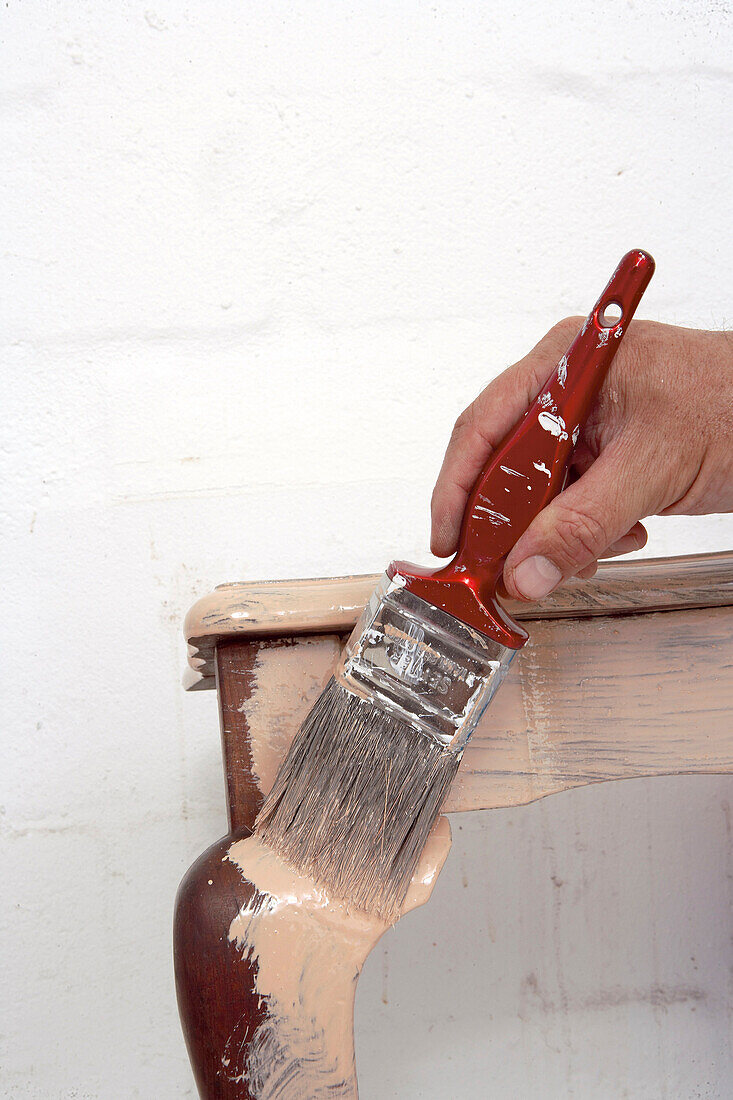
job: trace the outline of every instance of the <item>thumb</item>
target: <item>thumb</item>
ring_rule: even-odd
[[[555,498],[533,521],[507,557],[503,573],[504,586],[511,597],[524,600],[539,600],[546,596],[564,580],[592,564],[624,536],[630,533],[640,519],[649,514],[647,495],[642,488],[644,478],[630,477],[628,466],[620,453],[612,454],[610,448],[603,452],[584,474]],[[624,545],[625,553],[644,545],[644,529],[640,528],[638,546]]]

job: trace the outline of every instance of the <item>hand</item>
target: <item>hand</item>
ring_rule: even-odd
[[[733,511],[733,333],[691,330],[645,321],[633,321],[629,327],[579,439],[574,456],[569,486],[534,520],[507,557],[503,574],[504,587],[512,598],[540,600],[569,576],[591,577],[599,560],[643,548],[648,534],[640,521],[649,515],[700,514]],[[531,404],[582,325],[583,318],[568,318],[554,326],[528,355],[494,380],[457,419],[433,494],[431,549],[438,557],[450,556],[455,550],[468,494],[491,452]]]

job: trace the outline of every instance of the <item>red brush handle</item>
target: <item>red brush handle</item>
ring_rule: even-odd
[[[447,566],[432,571],[401,562],[393,562],[387,573],[404,577],[407,589],[505,646],[519,649],[527,639],[526,631],[510,619],[495,597],[505,558],[538,513],[563,489],[578,435],[619,346],[623,335],[654,272],[654,259],[644,251],[634,250],[625,254],[580,331],[526,414],[493,452],[471,491],[464,515],[457,555]],[[606,309],[614,304],[621,309],[617,320],[604,316]]]

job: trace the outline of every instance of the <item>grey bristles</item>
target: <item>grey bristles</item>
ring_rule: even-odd
[[[429,833],[457,771],[459,759],[430,736],[393,717],[377,706],[350,693],[331,679],[301,727],[255,823],[255,833],[286,862],[323,884],[344,901],[389,921],[395,920]]]

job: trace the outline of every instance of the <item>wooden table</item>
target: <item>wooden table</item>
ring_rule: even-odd
[[[230,832],[196,861],[181,885],[176,909],[175,954],[180,1015],[200,1094],[203,1098],[355,1098],[357,1090],[353,1054],[353,996],[361,965],[385,928],[378,922],[347,911],[303,880],[291,879],[248,837],[256,813],[296,730],[330,675],[340,649],[378,578],[372,576],[223,585],[194,605],[185,621],[190,660],[185,684],[190,690],[218,689]],[[580,785],[638,776],[733,771],[733,553],[602,564],[593,581],[573,581],[539,605],[509,605],[513,615],[529,622],[530,639],[473,737],[444,810],[448,813],[522,804]],[[446,818],[439,820],[407,902],[408,909],[426,901],[451,843]]]

